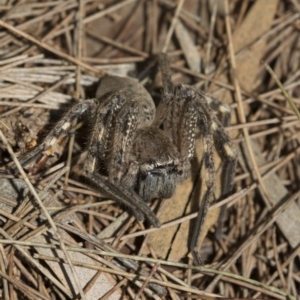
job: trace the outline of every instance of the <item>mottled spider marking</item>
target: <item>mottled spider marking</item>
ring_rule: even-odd
[[[179,149],[183,157],[187,156],[186,157],[190,160],[193,156],[194,158],[194,154],[196,131],[196,127],[198,120],[196,111],[194,106],[192,102],[189,103],[188,102],[182,113],[182,117],[178,128],[178,141]]]
[[[111,158],[109,168],[115,172],[109,172],[109,181],[114,182],[119,182],[124,174],[126,167],[124,163],[126,160],[125,156],[127,154],[126,150],[130,149],[138,123],[138,113],[139,111],[136,102],[128,102],[126,106],[121,109],[116,118],[118,120],[115,125],[115,130],[113,144],[112,149],[112,153],[116,153]]]
[[[222,102],[218,99],[212,96],[207,94],[200,90],[198,90],[198,92],[201,96],[205,98],[207,103],[211,109],[213,113],[217,115],[218,119],[221,123],[223,127],[224,127],[228,126],[230,122],[230,118],[231,110],[230,106],[225,103]]]
[[[230,138],[224,129],[220,122],[215,116],[211,116],[213,121],[211,130],[213,134],[214,143],[216,149],[223,161],[223,174],[222,179],[223,177],[222,191],[223,195],[227,195],[227,193],[231,191],[235,167],[236,166],[237,154],[235,150],[234,146]]]
[[[204,98],[208,105],[211,111],[210,115],[212,119],[211,131],[213,134],[213,136],[215,147],[220,156],[223,160],[223,183],[222,194],[225,195],[232,189],[232,184],[237,157],[237,154],[234,146],[231,140],[226,132],[225,133],[224,127],[228,126],[230,122],[230,118],[231,110],[230,106],[222,102],[218,99],[199,90],[198,93]]]
[[[88,168],[93,172],[97,171],[98,160],[100,167],[105,168],[105,161],[111,157],[112,143],[111,135],[114,130],[114,122],[115,116],[120,110],[126,101],[126,97],[120,92],[112,94],[108,94],[105,99],[99,105],[95,110],[91,116],[92,120],[91,124],[91,132],[87,148],[90,149],[87,158],[88,162],[86,166]]]

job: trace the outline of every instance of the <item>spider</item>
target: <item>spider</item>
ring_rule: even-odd
[[[187,85],[180,84],[174,87],[171,80],[170,66],[166,54],[160,54],[159,59],[159,65],[162,76],[162,94],[160,103],[156,109],[152,98],[146,89],[134,79],[114,76],[108,76],[103,78],[96,93],[96,98],[76,103],[61,119],[45,138],[43,142],[21,157],[20,161],[23,166],[30,165],[29,173],[36,174],[41,168],[49,157],[61,155],[66,140],[72,127],[73,121],[82,115],[87,113],[92,123],[92,127],[87,148],[87,154],[83,167],[83,175],[95,187],[105,192],[109,196],[130,208],[138,220],[146,218],[154,227],[160,227],[160,222],[146,203],[154,199],[168,199],[174,194],[176,186],[188,178],[191,168],[191,160],[194,155],[195,139],[199,137],[203,142],[203,149],[202,165],[206,189],[201,202],[194,232],[191,242],[190,249],[193,253],[196,261],[200,264],[201,260],[196,250],[199,235],[211,200],[213,196],[215,178],[214,149],[216,149],[223,161],[223,195],[231,191],[237,156],[236,152],[230,139],[222,127],[230,122],[230,108],[216,99]]]

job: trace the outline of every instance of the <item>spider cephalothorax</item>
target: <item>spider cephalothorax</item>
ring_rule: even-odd
[[[68,136],[74,120],[85,112],[92,124],[92,128],[87,148],[87,154],[83,168],[83,174],[95,187],[105,191],[112,198],[128,206],[140,221],[145,217],[156,227],[160,227],[160,222],[145,202],[158,198],[170,198],[173,194],[177,185],[189,176],[191,167],[190,161],[194,155],[195,137],[200,138],[203,142],[203,179],[207,188],[202,199],[196,224],[195,233],[192,239],[191,250],[195,250],[199,232],[204,221],[207,210],[214,191],[215,171],[213,149],[215,148],[223,160],[224,175],[223,193],[227,194],[231,189],[236,161],[236,153],[228,136],[225,132],[223,126],[228,124],[230,116],[230,108],[218,100],[187,85],[179,85],[174,87],[171,81],[170,68],[166,55],[162,54],[159,58],[163,84],[161,101],[156,109],[151,96],[143,86],[134,79],[112,76],[103,78],[97,91],[95,99],[89,99],[75,104],[56,125],[41,144],[19,159],[24,166],[32,162],[29,172],[36,173],[50,156],[60,156],[64,142]]]

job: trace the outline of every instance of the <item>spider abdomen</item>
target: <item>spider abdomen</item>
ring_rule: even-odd
[[[96,97],[99,101],[101,105],[101,99],[106,99],[106,95],[115,93],[116,91],[120,91],[124,90],[128,95],[128,101],[135,101],[137,104],[139,112],[139,121],[138,128],[141,128],[150,126],[154,119],[156,111],[155,105],[151,96],[145,88],[136,80],[132,78],[126,77],[113,76],[109,76],[101,79],[99,86],[96,93]]]

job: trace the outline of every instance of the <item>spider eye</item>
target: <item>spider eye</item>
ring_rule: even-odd
[[[183,174],[183,170],[182,167],[175,166],[177,167],[175,167],[175,171],[179,177],[180,176]]]

